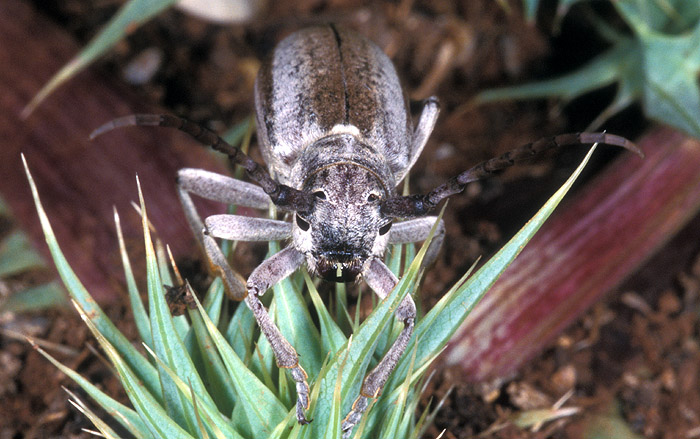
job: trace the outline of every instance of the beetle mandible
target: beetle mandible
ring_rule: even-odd
[[[438,217],[428,216],[440,201],[463,190],[467,184],[543,151],[563,145],[595,143],[607,143],[642,153],[633,143],[621,137],[604,133],[581,133],[561,135],[531,143],[470,168],[424,195],[397,196],[396,188],[416,162],[436,122],[439,110],[437,98],[427,98],[415,128],[393,64],[378,46],[358,34],[333,25],[301,29],[281,41],[259,73],[254,87],[258,142],[268,170],[211,131],[189,121],[169,115],[132,115],[110,121],[93,132],[91,138],[118,127],[136,125],[176,127],[228,156],[232,164],[241,165],[256,185],[202,170],[184,169],[178,172],[178,192],[188,220],[216,273],[222,276],[229,296],[246,302],[273,349],[278,367],[289,369],[297,388],[296,416],[299,423],[308,423],[304,413],[310,405],[306,371],[299,365],[297,353],[280,332],[259,299],[272,286],[306,263],[311,272],[329,281],[348,282],[361,277],[380,298],[388,296],[398,280],[381,260],[388,244],[424,241]],[[372,399],[377,397],[405,349],[413,331],[416,308],[409,294],[395,312],[405,326],[381,361],[366,375],[359,394],[342,424],[343,436],[348,437]],[[261,263],[245,281],[231,269],[214,238],[248,241],[292,240],[286,248]],[[189,194],[232,204],[267,210],[270,203],[289,214],[290,222],[233,215],[212,215],[202,222]],[[435,259],[445,233],[442,221],[426,255],[426,264]]]

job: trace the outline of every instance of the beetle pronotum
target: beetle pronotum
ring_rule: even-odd
[[[429,215],[442,200],[463,190],[467,184],[548,149],[568,144],[608,143],[642,154],[634,144],[619,136],[603,133],[566,134],[534,142],[472,167],[423,195],[398,196],[396,188],[417,160],[435,124],[439,110],[437,98],[427,98],[415,129],[403,91],[391,61],[374,43],[352,32],[332,25],[302,29],[283,40],[259,72],[255,86],[258,142],[268,170],[209,130],[183,119],[167,115],[134,115],[116,119],[95,130],[91,138],[118,127],[136,125],[175,127],[228,156],[232,164],[241,165],[256,185],[202,170],[184,169],[178,173],[178,190],[187,218],[215,271],[223,277],[229,295],[238,300],[245,300],[272,347],[278,366],[289,369],[297,388],[296,416],[299,423],[306,423],[305,411],[310,403],[306,371],[299,365],[297,353],[278,330],[259,298],[272,286],[306,263],[311,272],[329,281],[346,282],[361,277],[380,298],[387,297],[398,280],[381,260],[388,244],[424,241],[437,218]],[[359,394],[341,426],[347,438],[372,399],[378,396],[412,335],[416,310],[412,298],[407,295],[395,313],[405,326],[381,361],[366,375]],[[231,269],[214,238],[249,241],[291,240],[286,248],[261,263],[245,281]],[[213,215],[201,221],[189,194],[233,204],[267,210],[270,203],[289,214],[290,222],[233,215]],[[441,222],[426,255],[426,262],[434,261],[445,232]]]

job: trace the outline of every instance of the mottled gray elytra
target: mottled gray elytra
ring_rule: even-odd
[[[565,145],[599,143],[613,144],[642,154],[633,143],[621,137],[605,133],[564,134],[525,145],[465,171],[424,195],[397,196],[396,188],[416,162],[436,122],[440,106],[434,96],[426,100],[415,128],[392,61],[374,43],[348,30],[331,25],[299,30],[281,41],[258,74],[255,89],[258,142],[268,170],[203,126],[170,115],[133,115],[111,121],[94,131],[92,138],[118,127],[136,125],[175,127],[228,156],[232,163],[242,166],[256,185],[198,169],[182,169],[178,175],[178,192],[188,220],[215,271],[223,277],[229,296],[246,302],[271,345],[279,367],[287,368],[296,383],[297,396],[296,414],[298,422],[307,423],[305,412],[309,405],[308,377],[298,361],[297,353],[276,327],[259,299],[268,289],[306,263],[311,272],[330,281],[346,282],[361,277],[380,298],[386,298],[398,280],[382,261],[387,244],[424,241],[438,217],[428,216],[443,199],[462,191],[468,183],[549,149]],[[414,327],[415,304],[407,295],[395,313],[405,327],[378,365],[366,375],[358,397],[342,423],[343,437],[349,437],[372,398],[377,397],[406,348]],[[291,240],[285,249],[261,263],[246,281],[231,269],[214,238],[249,241]],[[202,222],[189,194],[231,204],[267,210],[270,203],[290,214],[291,222],[232,215],[212,215]],[[444,235],[444,224],[440,223],[426,255],[426,265],[435,259]],[[407,220],[392,224],[398,218]]]

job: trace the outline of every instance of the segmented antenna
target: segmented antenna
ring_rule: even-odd
[[[262,187],[265,193],[269,195],[275,205],[283,210],[304,212],[309,210],[311,203],[311,195],[285,185],[280,184],[271,177],[266,170],[241,150],[227,142],[214,132],[196,123],[180,117],[164,114],[134,114],[111,120],[93,131],[90,136],[91,140],[114,129],[130,126],[155,126],[175,128],[188,134],[199,142],[227,155],[232,164],[242,166],[252,180]]]
[[[527,159],[551,149],[569,145],[601,143],[625,148],[644,158],[643,152],[632,142],[620,136],[604,133],[581,132],[565,134],[544,138],[509,151],[499,156],[483,162],[456,176],[426,194],[389,197],[382,205],[382,211],[385,215],[400,218],[405,218],[425,216],[435,208],[440,201],[453,195],[462,192],[468,183],[481,179],[490,175],[494,172],[511,166],[520,161]]]

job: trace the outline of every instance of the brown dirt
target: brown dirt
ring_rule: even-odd
[[[603,92],[577,102],[555,118],[548,102],[523,102],[468,108],[461,105],[478,90],[491,86],[550,76],[574,59],[578,64],[601,44],[592,40],[584,53],[572,54],[572,42],[588,31],[576,15],[564,21],[561,37],[548,39],[551,16],[542,12],[540,29],[523,22],[517,1],[509,14],[494,1],[380,2],[279,1],[276,9],[252,25],[224,27],[210,25],[175,11],[167,12],[122,43],[96,67],[120,82],[124,66],[145,49],[155,47],[163,51],[163,64],[150,82],[134,88],[145,100],[221,130],[248,115],[252,109],[251,87],[258,61],[285,33],[309,23],[336,21],[352,26],[375,40],[391,54],[414,99],[435,93],[440,97],[444,108],[436,131],[415,169],[412,187],[422,192],[476,162],[541,136],[580,129],[604,106],[609,93]],[[553,438],[583,437],[615,403],[623,420],[636,434],[652,438],[700,437],[698,314],[700,310],[700,251],[697,220],[685,230],[684,239],[674,241],[635,277],[558,338],[557,343],[522,369],[517,376],[500,383],[464,384],[457,370],[440,370],[431,385],[428,397],[438,398],[454,387],[426,437],[435,437],[445,428],[444,437]],[[448,235],[441,259],[427,275],[426,307],[437,301],[438,295],[480,255],[494,251],[518,227],[574,166],[576,154],[564,152],[554,159],[523,167],[477,186],[466,196],[452,199],[446,218]],[[89,437],[79,429],[92,427],[85,417],[68,405],[60,385],[76,387],[23,342],[5,336],[0,339],[0,396],[0,438]],[[108,368],[84,347],[91,341],[86,329],[73,313],[53,312],[14,318],[15,329],[72,349],[56,357],[102,385],[109,394],[124,396]],[[34,1],[37,9],[85,42],[122,2],[55,1]],[[563,406],[581,408],[579,413],[541,426],[538,430],[516,428],[509,419],[532,408],[550,407],[571,389],[574,393]],[[640,133],[638,113],[634,108],[612,121],[609,129],[631,137]],[[126,304],[113,304],[107,311],[132,336]],[[435,61],[440,48],[449,47],[456,53],[449,66]],[[250,252],[241,255],[251,269],[260,256]]]

